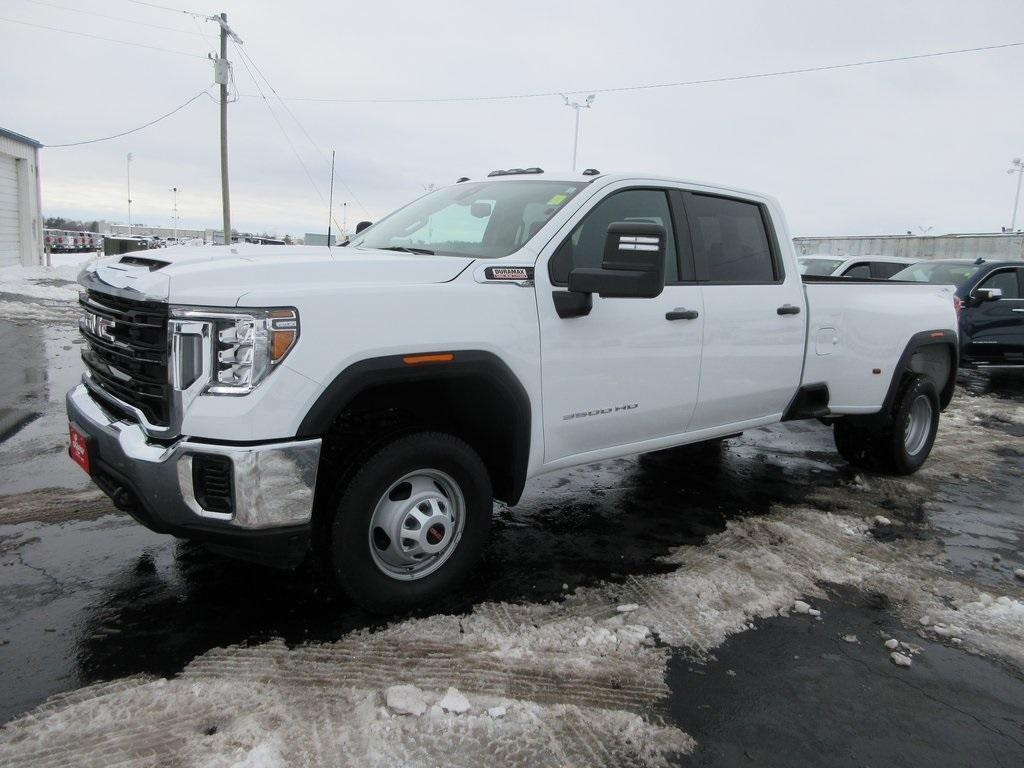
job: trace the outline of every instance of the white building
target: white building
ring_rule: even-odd
[[[39,142],[0,127],[0,267],[16,265],[34,265],[43,263],[43,250],[41,208],[41,196],[38,166]]]
[[[972,233],[933,235],[912,235],[850,236],[798,237],[793,239],[797,255],[823,254],[846,258],[874,255],[906,257],[924,260],[929,259],[964,258],[974,259],[980,257],[990,260],[1024,258],[1024,231],[996,233]]]

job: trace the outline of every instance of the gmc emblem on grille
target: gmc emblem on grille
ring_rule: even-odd
[[[112,331],[116,328],[116,322],[107,318],[88,311],[86,311],[81,321],[83,328],[93,334],[109,341],[116,341]]]

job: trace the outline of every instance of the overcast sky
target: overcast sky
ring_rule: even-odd
[[[498,2],[341,2],[337,0],[222,0],[215,5],[165,0],[159,4],[206,13],[225,11],[252,59],[282,97],[363,98],[476,96],[565,90],[585,96],[591,89],[701,79],[1024,41],[1024,4],[1018,0],[894,2],[765,1]],[[601,94],[583,115],[578,165],[608,171],[643,171],[757,189],[780,197],[794,235],[899,233],[929,226],[936,232],[995,231],[1009,224],[1016,178],[1006,174],[1011,158],[1024,154],[1024,47],[844,70],[741,82]],[[232,51],[239,100],[228,108],[233,225],[240,230],[300,233],[326,229],[329,161],[314,148],[337,149],[336,218],[348,200],[348,222],[378,217],[423,192],[423,187],[510,166],[570,167],[574,114],[555,97],[460,103],[396,104],[286,103],[309,137],[276,100],[271,103],[323,196],[322,201],[240,61]],[[109,135],[146,123],[212,85],[212,65],[203,58],[215,45],[216,25],[125,0],[0,0],[0,17],[170,49],[192,56],[126,46],[0,20],[0,125],[51,145]],[[218,112],[215,102],[204,96],[174,116],[131,136],[83,147],[42,149],[43,214],[126,221],[125,154],[132,151],[133,219],[153,226],[171,223],[171,187],[178,185],[181,226],[215,226],[220,220]]]

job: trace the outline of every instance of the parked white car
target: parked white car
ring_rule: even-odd
[[[919,259],[874,255],[846,258],[823,255],[810,255],[797,257],[800,274],[816,276],[838,276],[857,279],[888,279],[901,270],[920,261]]]
[[[83,270],[84,381],[67,395],[72,456],[117,503],[151,529],[205,542],[236,555],[293,567],[310,553],[322,560],[355,601],[376,612],[407,608],[447,594],[474,564],[488,539],[494,497],[514,506],[529,477],[566,467],[730,436],[782,420],[818,418],[833,424],[838,451],[851,462],[891,473],[913,473],[930,453],[940,413],[952,396],[957,356],[957,326],[951,286],[802,279],[782,212],[775,199],[756,193],[653,176],[547,173],[517,169],[446,187],[423,197],[356,235],[347,247],[237,245],[192,247],[101,260]]]

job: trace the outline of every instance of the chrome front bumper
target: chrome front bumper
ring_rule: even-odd
[[[66,399],[68,416],[73,425],[88,438],[93,480],[118,502],[126,499],[138,505],[134,511],[129,503],[122,505],[150,529],[203,539],[202,533],[218,534],[212,538],[226,541],[228,535],[308,528],[311,519],[321,444],[320,438],[249,445],[231,445],[197,442],[184,437],[168,443],[150,442],[141,427],[105,409],[82,384],[69,391]],[[230,513],[205,510],[193,490],[193,457],[210,453],[231,459],[234,508]],[[112,489],[124,494],[120,500]]]

